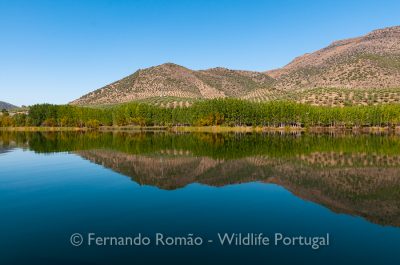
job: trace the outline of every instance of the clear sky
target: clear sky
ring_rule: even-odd
[[[115,0],[71,1],[57,0],[43,1],[0,0],[0,100],[20,105],[48,102],[57,104],[66,103],[84,94],[132,73],[138,69],[169,62],[175,63],[194,69],[204,69],[218,66],[230,68],[263,71],[283,66],[297,56],[322,48],[335,40],[363,35],[374,29],[400,24],[400,0],[375,1],[359,0],[292,1],[288,0],[272,1],[199,0],[163,1],[142,0],[120,1]]]

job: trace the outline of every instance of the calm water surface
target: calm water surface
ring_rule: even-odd
[[[400,264],[400,138],[395,136],[368,136],[228,134],[222,135],[211,134],[123,133],[0,133],[0,264],[161,264],[254,264]],[[135,236],[140,233],[153,239],[156,232],[171,236],[184,236],[191,233],[213,242],[198,246],[162,247],[158,246],[88,246],[85,242],[79,247],[71,246],[70,235],[81,232],[85,239],[88,232],[101,236]],[[330,245],[314,250],[308,246],[220,246],[216,233],[260,233],[273,237],[275,232],[291,236],[321,236],[330,233]]]

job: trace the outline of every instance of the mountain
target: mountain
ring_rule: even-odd
[[[353,104],[358,105],[369,105],[391,103],[400,103],[400,26],[396,26],[373,31],[365,36],[337,41],[318,51],[298,57],[282,68],[264,72],[232,70],[221,67],[196,71],[174,64],[170,63],[139,70],[133,74],[74,100],[71,104],[82,105],[90,105],[113,104],[139,100],[160,105],[170,104],[183,106],[199,99],[206,99],[232,97],[258,101],[274,100],[281,99],[317,105],[324,105],[341,106]]]
[[[315,52],[298,57],[283,68],[265,72],[277,80],[275,87],[285,89],[292,89],[308,87],[328,87],[351,88],[377,88],[381,87],[390,88],[400,88],[400,26],[375,30],[365,36],[337,41],[322,49]]]
[[[15,109],[19,107],[16,106],[6,102],[0,101],[0,110],[4,109],[9,110]]]
[[[171,63],[168,63],[138,71],[133,74],[113,83],[92,92],[70,103],[72,104],[85,105],[119,103],[158,97],[166,97],[196,99],[206,99],[230,97],[241,97],[257,89],[271,89],[274,79],[263,73],[248,71],[231,70],[223,68],[216,68],[205,70],[196,71]]]

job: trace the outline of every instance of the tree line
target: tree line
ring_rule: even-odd
[[[400,126],[400,105],[395,104],[371,106],[357,106],[337,107],[315,106],[285,101],[262,102],[258,103],[235,99],[215,99],[205,101],[195,102],[192,106],[184,108],[167,108],[141,103],[128,103],[106,108],[84,107],[68,105],[39,104],[30,106],[28,114],[20,114],[10,115],[3,113],[0,118],[0,126],[4,127],[13,126],[38,126],[61,127],[81,127],[96,128],[100,126],[125,126],[129,125],[150,126],[211,126],[215,125],[234,126],[266,126],[270,127],[293,126],[307,127],[312,126],[344,126],[348,127],[361,126]]]

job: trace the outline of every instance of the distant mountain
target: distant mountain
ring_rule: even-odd
[[[9,110],[15,109],[19,107],[16,106],[6,102],[0,101],[0,110],[4,109]]]
[[[173,103],[183,105],[187,105],[198,99],[206,99],[230,97],[259,101],[286,99],[317,105],[337,105],[342,106],[348,104],[367,105],[400,102],[400,26],[397,26],[373,31],[366,35],[361,37],[337,41],[327,47],[312,53],[301,56],[282,68],[264,72],[233,70],[222,68],[195,71],[175,64],[169,63],[137,71],[133,74],[74,100],[71,104],[85,105],[113,104],[134,101],[145,101],[160,105]]]

